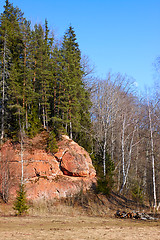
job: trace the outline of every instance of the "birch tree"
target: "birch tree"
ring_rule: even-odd
[[[147,99],[148,111],[149,126],[150,136],[150,140],[151,152],[152,168],[152,174],[153,190],[153,199],[154,201],[153,204],[155,210],[157,206],[157,201],[156,186],[156,180],[155,165],[154,149],[154,145],[153,130],[152,117],[152,113],[151,106],[149,100],[150,99]]]
[[[99,147],[99,148],[102,152],[103,164],[103,174],[105,177],[106,173],[106,154],[107,152],[111,154],[112,160],[113,162],[114,143],[115,139],[114,132],[116,125],[116,118],[118,114],[118,111],[120,111],[119,106],[119,98],[118,93],[120,86],[118,81],[118,77],[114,78],[109,72],[107,79],[104,81],[99,81],[99,82],[94,93],[92,100],[93,104],[93,114],[92,112],[93,118],[93,126],[95,133],[95,138]]]

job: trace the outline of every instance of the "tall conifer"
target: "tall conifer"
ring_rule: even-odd
[[[84,72],[82,71],[81,60],[81,54],[78,43],[77,42],[76,35],[71,25],[68,30],[64,36],[64,39],[62,45],[62,52],[63,60],[62,64],[63,80],[63,86],[65,91],[64,94],[65,98],[63,103],[66,108],[66,119],[68,120],[69,124],[68,128],[68,132],[71,138],[73,137],[76,138],[77,134],[77,133],[81,131],[81,125],[86,120],[81,121],[83,117],[88,115],[89,116],[89,111],[90,102],[87,91],[86,91],[82,80]],[[90,119],[87,116],[88,120],[87,121]]]
[[[0,22],[1,26],[1,49],[5,50],[1,56],[3,55],[3,60],[5,54],[5,61],[1,64],[3,71],[3,76],[2,80],[4,84],[3,84],[2,111],[2,125],[1,138],[3,137],[4,127],[4,119],[7,111],[9,116],[15,113],[19,112],[21,107],[21,87],[22,73],[23,45],[21,29],[21,25],[23,21],[23,14],[18,8],[14,8],[13,5],[6,1],[6,5],[4,7],[4,11],[1,15]],[[7,117],[5,121],[6,128],[11,128],[15,128],[16,124]],[[5,104],[4,92],[9,100],[7,104]],[[13,85],[17,86],[16,92],[12,87]],[[15,85],[14,83],[15,80]]]

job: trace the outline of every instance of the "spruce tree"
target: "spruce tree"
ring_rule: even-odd
[[[89,95],[83,82],[83,73],[81,63],[81,54],[74,30],[71,25],[65,34],[61,47],[54,45],[54,39],[49,32],[47,19],[43,28],[40,24],[35,26],[32,31],[30,27],[30,22],[25,19],[20,9],[16,8],[6,0],[6,4],[0,18],[0,51],[1,89],[0,109],[1,113],[0,125],[1,123],[1,139],[3,139],[5,132],[11,137],[18,135],[19,131],[27,134],[31,136],[35,135],[41,129],[53,130],[56,132],[65,132],[77,141],[82,142],[82,139],[90,127],[90,116],[89,112],[90,104]]]
[[[35,48],[35,81],[34,79],[35,90],[37,94],[38,99],[39,111],[39,117],[41,120],[43,124],[43,128],[48,129],[48,123],[50,119],[50,109],[49,105],[50,91],[50,82],[52,77],[51,72],[51,59],[50,61],[51,50],[52,40],[50,43],[50,39],[48,35],[49,34],[48,25],[47,21],[45,21],[45,29],[44,31],[41,25],[35,25],[34,39],[36,43]]]
[[[10,51],[8,47],[7,35],[6,30],[6,24],[4,20],[1,15],[0,22],[0,70],[1,76],[0,74],[1,80],[1,84],[0,85],[1,89],[0,94],[1,115],[1,120],[0,118],[1,124],[1,140],[3,140],[5,132],[5,127],[7,108],[7,87],[8,69],[8,60],[10,56]]]
[[[81,54],[74,30],[71,25],[66,33],[65,33],[62,45],[62,50],[61,48],[63,58],[62,65],[63,83],[62,81],[64,91],[62,103],[65,109],[66,122],[70,123],[69,124],[67,129],[70,137],[75,139],[79,136],[80,137],[79,133],[84,130],[84,126],[82,129],[82,124],[86,126],[88,129],[88,124],[90,124],[90,119],[89,108],[91,104],[88,93],[83,83],[83,78],[84,72],[82,71],[81,60]]]
[[[29,122],[29,120],[32,114],[31,109],[32,109],[32,105],[34,101],[35,95],[33,85],[33,59],[32,52],[31,35],[30,22],[26,20],[25,19],[21,27],[23,36],[23,42],[24,46],[23,53],[23,65],[22,63],[23,69],[23,77],[22,75],[23,80],[22,93],[23,97],[23,101],[24,119],[24,128],[27,133],[31,127],[31,122]]]
[[[55,133],[62,125],[63,119],[62,121],[62,116],[61,112],[63,111],[63,107],[61,103],[61,98],[63,97],[62,86],[62,71],[61,67],[62,57],[59,49],[57,45],[55,45],[51,53],[51,68],[52,78],[50,84],[50,108],[52,124],[51,124],[54,129]]]
[[[68,131],[70,138],[72,138],[74,129],[73,128],[73,122],[76,122],[76,127],[79,127],[80,117],[79,113],[80,107],[78,96],[78,91],[82,84],[82,80],[81,82],[83,72],[82,72],[80,63],[81,55],[78,44],[76,40],[76,36],[72,27],[70,26],[68,30],[64,36],[64,39],[62,45],[62,52],[63,60],[62,64],[63,74],[63,87],[64,93],[62,103],[65,108],[65,117],[68,122],[69,122]]]
[[[3,84],[2,93],[3,97],[2,98],[2,118],[1,137],[2,139],[5,130],[11,132],[17,131],[19,116],[17,120],[17,115],[23,115],[22,106],[22,92],[23,80],[22,82],[23,76],[23,56],[24,58],[23,50],[24,48],[22,30],[22,25],[24,21],[23,14],[17,7],[15,9],[9,1],[6,1],[6,5],[4,7],[4,11],[1,15],[0,22],[1,31],[0,35],[1,39],[1,49],[6,51],[1,54],[1,58],[5,56],[5,60],[1,66],[3,70],[3,76],[2,80]],[[4,118],[5,122],[6,130],[4,128]],[[9,101],[5,101],[6,98]],[[5,120],[5,115],[7,117]]]
[[[19,187],[19,191],[18,189],[17,194],[16,200],[15,200],[13,209],[16,210],[17,214],[17,215],[21,215],[27,213],[27,211],[29,208],[29,206],[27,204],[26,195],[25,188],[23,184],[22,183]]]

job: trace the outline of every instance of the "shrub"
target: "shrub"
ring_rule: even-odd
[[[54,132],[55,131],[51,131],[49,134],[49,137],[47,145],[47,150],[52,153],[56,153],[58,150],[57,141],[56,140],[56,136]]]
[[[109,154],[107,152],[106,155],[106,166],[105,173],[106,175],[104,177],[103,160],[103,152],[100,152],[94,156],[94,160],[93,160],[96,171],[98,178],[96,190],[97,193],[101,193],[100,192],[106,195],[109,195],[114,185],[114,163],[111,158]]]
[[[106,177],[101,177],[103,178],[99,178],[97,181],[97,185],[96,190],[97,193],[101,193],[107,195],[107,197],[110,193],[112,189],[112,184],[111,184],[109,179]]]
[[[137,202],[142,204],[143,202],[143,197],[144,199],[143,192],[143,191],[138,183],[139,182],[135,182],[133,185],[132,190],[131,194],[132,192],[132,199]]]

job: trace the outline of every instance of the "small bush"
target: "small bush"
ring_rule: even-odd
[[[132,189],[132,193],[131,191],[132,195],[132,199],[137,202],[142,204],[143,202],[143,197],[144,199],[143,192],[143,191],[138,183],[137,182],[133,185]]]
[[[104,178],[100,178],[97,180],[97,184],[96,191],[97,193],[101,193],[108,196],[110,193],[112,189],[112,184],[110,184],[109,180],[107,178],[103,177]]]
[[[55,131],[51,131],[49,134],[49,137],[47,145],[47,150],[52,153],[56,153],[58,150],[57,141],[56,140],[56,136],[54,132]]]
[[[27,213],[27,211],[29,208],[28,204],[27,206],[26,193],[24,189],[24,185],[22,184],[21,186],[20,184],[19,191],[17,191],[17,195],[16,200],[14,203],[14,205],[13,209],[17,211],[17,215],[21,215],[25,213]]]

